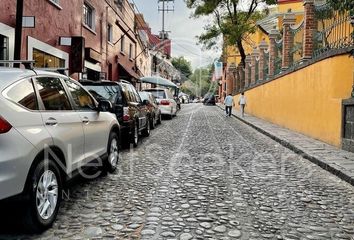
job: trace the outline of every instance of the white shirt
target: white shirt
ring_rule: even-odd
[[[242,105],[246,105],[246,97],[243,95],[242,94],[239,98],[239,104]]]
[[[232,106],[233,104],[233,97],[229,95],[225,98],[224,102],[225,106]]]

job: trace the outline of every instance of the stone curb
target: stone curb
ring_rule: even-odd
[[[331,165],[308,153],[306,153],[298,147],[290,142],[279,137],[274,134],[267,131],[248,121],[232,113],[233,117],[246,124],[253,128],[259,132],[269,137],[283,146],[300,155],[304,158],[314,163],[322,168],[327,171],[333,174],[343,180],[354,186],[354,178],[350,176],[341,170],[332,166]],[[224,110],[224,108],[219,105],[217,105],[220,109]]]

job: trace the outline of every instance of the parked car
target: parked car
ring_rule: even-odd
[[[17,205],[23,207],[23,223],[28,230],[38,232],[50,227],[56,218],[61,201],[63,184],[79,173],[84,166],[93,161],[101,163],[105,171],[113,172],[117,167],[119,151],[120,131],[119,123],[114,115],[107,111],[111,106],[110,102],[103,100],[98,102],[77,82],[64,75],[49,72],[26,69],[0,68],[0,201],[13,201],[13,198],[19,198],[24,203]]]
[[[166,115],[170,117],[171,120],[177,113],[177,104],[172,93],[167,89],[161,88],[151,88],[149,89],[145,89],[142,91],[149,92],[156,98],[160,108],[162,115]]]
[[[113,112],[116,116],[120,124],[122,133],[122,139],[128,138],[128,141],[122,141],[123,144],[127,144],[132,143],[134,147],[138,146],[140,135],[149,136],[150,134],[150,120],[148,116],[148,109],[144,104],[134,86],[127,81],[121,80],[120,82],[106,81],[98,81],[80,80],[80,83],[97,99],[105,99],[110,101],[113,106]]]
[[[154,129],[157,124],[161,124],[161,120],[162,116],[161,111],[159,107],[158,103],[156,99],[151,93],[147,92],[139,92],[139,94],[145,106],[147,106],[148,111],[150,120],[151,129]]]
[[[189,97],[186,95],[182,95],[181,97],[180,95],[180,100],[182,103],[183,104],[188,104],[189,102]]]
[[[203,103],[205,105],[216,105],[216,99],[214,94],[208,93],[204,96]]]
[[[191,102],[194,103],[200,103],[202,101],[198,98],[196,98]]]

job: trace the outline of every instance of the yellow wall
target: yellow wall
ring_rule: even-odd
[[[252,53],[254,47],[258,47],[259,43],[264,39],[269,45],[269,40],[268,35],[267,35],[262,31],[258,28],[255,33],[250,34],[246,37],[247,41],[243,41],[243,45],[245,50],[246,55]],[[304,12],[303,1],[295,3],[278,4],[278,9],[276,10],[280,13],[285,13],[289,10],[287,9],[292,9],[292,12]],[[235,46],[226,46],[226,56],[227,56],[226,60],[228,64],[234,63],[239,64],[241,60],[240,54],[239,53]],[[296,17],[296,24],[300,24],[303,19],[303,14],[297,14]],[[279,20],[278,27],[280,30],[282,27],[282,16],[279,16]]]
[[[248,103],[245,111],[250,114],[282,126],[302,133],[309,136],[339,147],[341,143],[341,100],[350,97],[353,83],[354,60],[347,55],[343,55],[327,59],[285,76],[245,92]],[[235,95],[236,103],[239,96]]]
[[[258,47],[259,43],[264,39],[269,45],[269,39],[267,35],[262,31],[258,28],[255,33],[251,34],[247,37],[247,41],[243,41],[243,46],[245,50],[246,55],[252,53],[254,48],[254,47]],[[239,52],[236,48],[236,46],[226,46],[226,52],[227,58],[226,60],[228,64],[234,63],[238,65],[241,61],[241,57]]]
[[[227,63],[229,64],[234,63],[239,63],[241,59],[240,55],[238,51],[235,46],[226,46]]]
[[[289,8],[290,10],[291,8],[292,12],[300,12],[304,10],[303,3],[301,0],[300,2],[290,3],[282,4],[278,4],[278,12],[283,13],[287,12]]]

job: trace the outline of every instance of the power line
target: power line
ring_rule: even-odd
[[[193,52],[189,49],[186,48],[182,45],[176,42],[173,42],[173,44],[175,44],[186,51],[191,54],[199,57],[203,58],[205,57],[201,57],[201,54],[203,53],[198,54],[194,52]]]

